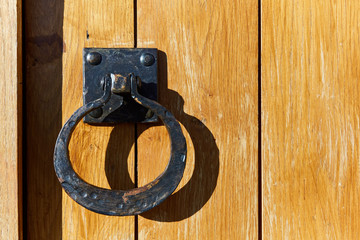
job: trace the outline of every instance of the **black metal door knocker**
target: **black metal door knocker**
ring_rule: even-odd
[[[62,128],[57,139],[54,152],[54,165],[56,174],[66,193],[79,204],[92,211],[103,214],[120,216],[140,214],[156,206],[173,193],[182,178],[185,166],[187,148],[186,141],[179,124],[173,115],[165,108],[155,101],[157,97],[157,49],[84,49],[84,106],[80,107],[69,119]],[[94,124],[107,123],[115,123],[128,121],[143,122],[154,122],[159,118],[165,125],[171,140],[171,153],[169,162],[165,171],[153,181],[142,187],[129,190],[110,190],[94,186],[82,180],[72,167],[69,157],[68,146],[73,132],[78,122],[84,118],[85,122]]]

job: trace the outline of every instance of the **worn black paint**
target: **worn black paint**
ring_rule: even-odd
[[[141,95],[149,99],[156,101],[158,96],[157,61],[157,49],[151,48],[85,48],[83,51],[83,97],[84,105],[101,97],[103,93],[102,79],[105,75],[110,73],[126,77],[130,72],[141,78],[142,83],[138,90]],[[139,123],[152,122],[158,122],[157,116],[147,118],[147,113],[148,109],[135,101],[129,96],[123,96],[118,94],[112,93],[108,102],[103,106],[100,116],[85,115],[84,122],[91,124],[115,124],[123,122],[135,122]],[[145,66],[141,61],[143,55],[148,55],[153,57],[151,66]],[[94,62],[88,60],[92,59]],[[88,56],[94,56],[91,58]],[[101,61],[95,61],[99,59]]]
[[[111,80],[109,76],[104,78],[104,92],[102,97],[91,102],[83,106],[76,111],[65,124],[60,132],[56,142],[54,154],[54,163],[55,171],[60,182],[65,191],[71,198],[84,207],[92,211],[103,214],[120,216],[140,214],[156,206],[172,194],[178,185],[183,175],[185,164],[187,148],[186,141],[179,124],[171,113],[165,108],[156,102],[146,98],[140,95],[137,90],[137,84],[134,75],[130,75],[131,87],[131,97],[138,103],[154,112],[163,122],[169,134],[171,142],[171,156],[166,170],[158,177],[153,181],[142,187],[129,190],[110,190],[94,186],[84,181],[77,175],[70,164],[68,146],[70,141],[71,135],[77,124],[85,115],[98,108],[103,106],[109,101],[111,94]]]

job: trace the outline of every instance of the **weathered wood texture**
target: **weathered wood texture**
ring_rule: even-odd
[[[63,124],[74,111],[83,105],[82,92],[82,51],[84,47],[134,47],[134,10],[133,1],[92,0],[84,1],[65,1],[64,10],[64,41],[62,98]],[[133,187],[134,159],[133,142],[134,144],[135,130],[133,124],[123,124],[116,127],[99,127],[87,125],[81,121],[74,132],[70,145],[70,158],[76,172],[86,181],[97,186],[115,189],[129,189]],[[62,220],[63,228],[62,233],[63,239],[132,239],[135,231],[134,226],[135,220],[133,216],[127,217],[114,217],[97,214],[89,211],[79,205],[64,193],[62,204]]]
[[[138,228],[139,239],[256,239],[258,232],[258,10],[257,1],[238,0],[227,4],[220,0],[206,1],[178,1],[138,0],[137,5],[137,27],[138,47],[156,47],[165,53],[160,54],[160,103],[167,107],[181,123],[187,139],[188,147],[187,167],[179,190],[162,204],[139,217]],[[139,186],[146,184],[159,175],[165,168],[169,158],[169,140],[164,127],[156,126],[148,128],[144,125],[138,125],[138,176]]]
[[[1,55],[0,62],[0,109],[1,113],[0,118],[1,125],[0,130],[0,227],[0,239],[22,239],[22,180],[22,157],[22,94],[22,58],[21,1],[17,0],[0,0],[0,51]]]
[[[27,239],[42,240],[49,239],[58,240],[62,239],[61,232],[61,195],[62,191],[53,169],[53,152],[56,139],[61,127],[61,99],[62,77],[62,45],[63,1],[42,1],[24,0],[24,16],[26,24],[24,26],[26,59],[25,64],[25,93],[26,113],[25,117],[26,141],[26,187],[26,221],[25,225]]]
[[[360,93],[359,82],[360,76],[358,47],[360,43],[359,27],[360,23],[360,2],[343,0],[325,1],[305,1],[271,0],[262,2],[261,10],[262,27],[261,31],[262,43],[261,61],[262,65],[262,143],[263,239],[360,239],[359,205],[360,177],[359,161],[360,133]]]

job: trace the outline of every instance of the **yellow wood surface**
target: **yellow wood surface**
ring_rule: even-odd
[[[0,72],[0,112],[1,110],[0,120],[1,124],[0,129],[0,224],[0,239],[22,239],[22,191],[21,186],[22,181],[21,162],[22,150],[21,146],[22,140],[22,94],[22,52],[21,9],[21,1],[15,0],[0,0]]]
[[[82,52],[84,47],[134,47],[134,12],[133,1],[92,0],[84,1],[64,1],[64,30],[62,106],[63,123],[83,104],[82,93]],[[134,165],[134,156],[133,147],[135,132],[133,124],[122,125],[118,127],[98,127],[85,124],[80,122],[74,132],[70,144],[70,158],[76,172],[86,181],[100,187],[116,189],[129,189],[134,187],[133,181]],[[134,217],[114,217],[97,214],[87,210],[76,203],[63,192],[62,211],[62,239],[134,239]]]
[[[257,239],[258,231],[258,12],[257,1],[239,0],[228,3],[218,0],[209,1],[181,0],[177,1],[139,0],[137,4],[137,47],[155,47],[162,51],[159,56],[160,85],[159,102],[169,109],[182,124],[188,146],[188,155],[184,178],[180,184],[180,189],[160,205],[139,217],[138,226],[138,239]],[[169,141],[165,128],[161,126],[138,125],[138,177],[139,186],[143,186],[158,176],[165,168],[169,158]]]
[[[360,2],[343,0],[323,1],[302,0],[304,1],[271,0],[262,2],[261,11],[261,28],[262,48],[261,52],[262,74],[262,185],[263,199],[262,222],[264,239],[360,239],[360,223],[359,219],[360,209],[359,199],[360,181],[359,153],[360,141],[360,107],[359,82],[360,76],[358,47],[360,43],[359,27],[360,23]]]
[[[94,0],[68,1],[25,1],[26,81],[26,154],[27,175],[26,234],[29,239],[257,239],[259,230],[263,239],[359,239],[359,144],[359,50],[360,2],[344,0],[318,1],[263,0],[259,10],[257,0],[213,1],[180,0],[176,1],[144,0],[135,1],[137,17],[134,27],[134,1]],[[177,191],[162,204],[138,217],[109,217],[93,213],[80,206],[63,193],[53,171],[52,156],[56,137],[62,125],[76,109],[82,105],[82,48],[87,47],[133,47],[136,43],[137,47],[155,47],[159,49],[159,102],[169,109],[181,123],[188,143],[188,157],[184,177]],[[141,186],[151,181],[165,169],[170,153],[168,136],[163,126],[123,124],[116,127],[94,127],[80,123],[74,133],[70,146],[70,157],[74,167],[81,177],[94,185],[115,189],[129,189],[134,187],[134,158],[138,163],[138,185]],[[1,136],[0,201],[0,239],[21,239],[20,171],[21,135],[21,106],[19,82],[21,78],[21,46],[20,1],[0,1],[0,52],[0,89],[3,103]],[[258,89],[258,16],[261,12],[261,63],[262,147],[261,212],[258,208]],[[133,144],[137,141],[137,155]]]

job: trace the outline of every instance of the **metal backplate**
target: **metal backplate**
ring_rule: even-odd
[[[143,48],[126,49],[100,48],[85,48],[83,51],[83,95],[84,105],[96,99],[100,98],[103,94],[103,78],[108,74],[117,74],[125,77],[132,73],[141,78],[141,85],[137,88],[140,94],[149,99],[157,101],[157,64],[158,60],[157,55],[157,49]],[[124,122],[157,122],[157,117],[151,111],[135,102],[130,95],[120,95],[112,93],[110,100],[103,108],[96,110],[85,116],[84,122],[91,124],[114,124]]]

